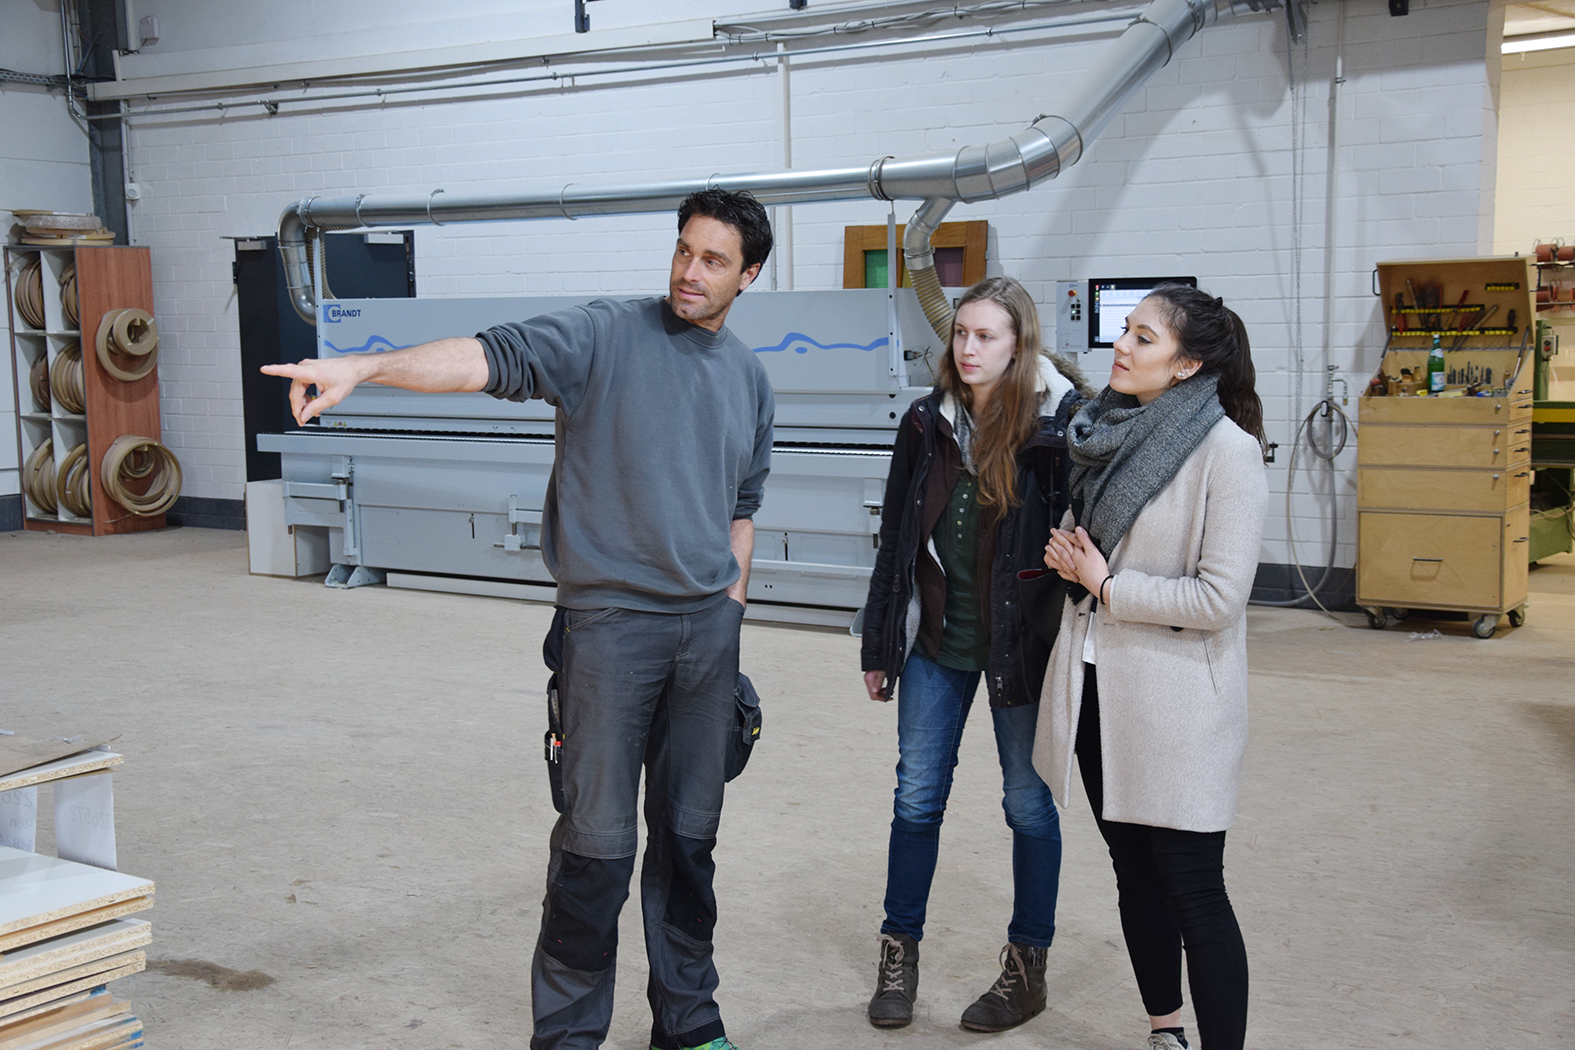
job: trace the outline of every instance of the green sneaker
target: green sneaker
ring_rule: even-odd
[[[685,1048],[685,1050],[740,1050],[728,1038],[722,1037],[708,1042],[699,1046],[690,1048]],[[653,1044],[649,1050],[659,1050]]]

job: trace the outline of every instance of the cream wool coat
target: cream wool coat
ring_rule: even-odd
[[[1083,648],[1090,614],[1099,616],[1096,641],[1105,820],[1204,832],[1226,830],[1233,821],[1247,729],[1248,684],[1244,617],[1258,562],[1269,494],[1258,442],[1226,418],[1219,420],[1173,478],[1145,507],[1111,554],[1108,605],[1096,605],[1091,594],[1075,605],[1068,599],[1043,686],[1033,757],[1034,766],[1063,805],[1072,787],[1075,736],[1084,686]]]

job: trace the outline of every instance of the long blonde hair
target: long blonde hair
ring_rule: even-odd
[[[952,347],[942,358],[937,377],[939,386],[968,408],[976,430],[970,447],[979,481],[979,502],[999,514],[1018,505],[1016,455],[1037,429],[1040,410],[1039,369],[1045,357],[1041,345],[1040,325],[1036,305],[1026,289],[1013,278],[993,277],[975,284],[960,298],[957,309],[973,301],[988,300],[1002,307],[1012,322],[1016,344],[1014,356],[992,394],[983,404],[974,404],[972,388],[960,379]]]

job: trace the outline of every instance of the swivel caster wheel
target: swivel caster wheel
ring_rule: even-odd
[[[1399,623],[1404,621],[1410,616],[1410,610],[1405,608],[1386,608],[1386,612],[1390,620],[1395,623]]]
[[[1481,615],[1472,622],[1472,630],[1475,636],[1481,639],[1490,639],[1496,631],[1499,619],[1499,615],[1490,613]]]
[[[1510,626],[1517,628],[1523,626],[1526,620],[1526,607],[1523,605],[1510,610],[1507,615]]]
[[[1369,626],[1375,630],[1381,630],[1387,627],[1389,623],[1389,618],[1385,610],[1379,607],[1369,607],[1363,606],[1362,610],[1366,617]]]

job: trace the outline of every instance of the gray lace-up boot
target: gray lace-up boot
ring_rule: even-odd
[[[877,966],[877,979],[874,994],[868,1006],[868,1018],[871,1024],[880,1027],[900,1027],[911,1023],[918,984],[919,945],[917,941],[905,935],[881,933],[879,937],[880,957]]]
[[[1045,975],[1047,948],[1010,943],[1001,950],[1002,972],[993,985],[962,1014],[961,1023],[964,1028],[976,1031],[995,1032],[1012,1028],[1027,1021],[1044,1010],[1046,1006]]]

